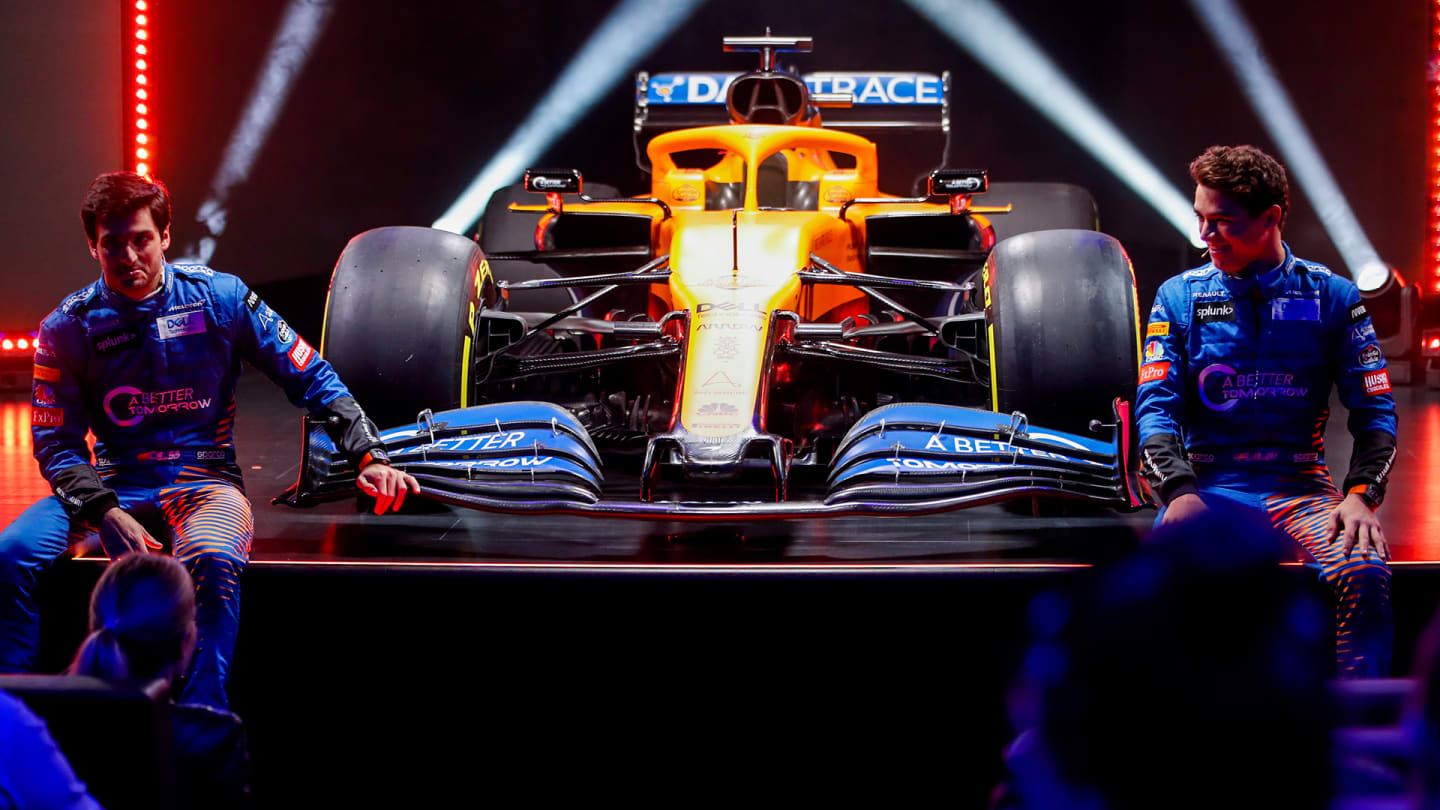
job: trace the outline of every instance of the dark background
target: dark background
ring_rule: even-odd
[[[276,290],[289,317],[302,325],[320,313],[326,276],[347,239],[364,229],[395,224],[429,225],[449,206],[517,127],[614,5],[572,1],[498,2],[339,0],[246,182],[234,188],[212,265]],[[1163,277],[1199,262],[1199,252],[1086,152],[902,2],[710,0],[636,65],[651,71],[748,69],[754,56],[721,52],[721,35],[774,31],[815,36],[815,53],[788,58],[800,69],[953,71],[953,164],[986,166],[995,180],[1059,180],[1089,187],[1099,203],[1102,228],[1122,239],[1135,263],[1145,302]],[[1381,258],[1418,277],[1424,242],[1427,2],[1387,0],[1360,5],[1340,0],[1242,0],[1241,6]],[[1179,0],[1001,0],[1000,4],[1187,198],[1186,163],[1209,144],[1250,142],[1277,151],[1186,3]],[[154,132],[162,145],[154,169],[176,196],[173,259],[203,235],[196,219],[288,0],[196,3],[152,2]],[[0,136],[10,156],[3,210],[11,242],[40,252],[10,270],[10,286],[45,290],[43,301],[21,294],[0,300],[0,323],[33,323],[64,294],[94,277],[78,228],[30,241],[27,208],[62,208],[72,224],[86,175],[116,158],[70,142],[75,131],[120,131],[118,105],[74,106],[58,115],[27,99],[71,99],[119,77],[80,67],[88,82],[32,58],[43,49],[55,63],[107,64],[94,48],[74,39],[65,47],[8,52],[16,85],[29,88]],[[632,70],[536,163],[572,166],[634,194],[646,186],[631,153]],[[35,36],[17,22],[26,14],[51,14],[52,27],[92,28],[108,4],[97,0],[21,0],[0,13],[4,34],[33,45]],[[1292,177],[1294,207],[1286,237],[1301,255],[1344,269],[1301,184]]]

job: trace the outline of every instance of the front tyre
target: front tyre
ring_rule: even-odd
[[[384,227],[360,233],[348,243],[335,266],[325,312],[321,351],[365,410],[381,428],[412,423],[421,409],[444,410],[471,405],[469,370],[477,350],[473,329],[477,314],[494,300],[494,286],[483,254],[476,242],[452,232],[420,227]]]
[[[987,332],[989,337],[993,407],[998,413],[1024,412],[1032,426],[1088,435],[1090,421],[1112,422],[1112,400],[1118,397],[1134,403],[1139,370],[1139,327],[1136,288],[1129,259],[1119,241],[1107,235],[1086,230],[1049,230],[1029,233],[1003,240],[992,252],[984,268]]]

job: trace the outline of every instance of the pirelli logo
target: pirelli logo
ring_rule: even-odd
[[[1388,371],[1383,369],[1375,372],[1367,373],[1363,376],[1363,382],[1366,395],[1374,396],[1386,393],[1390,393],[1392,389],[1388,376]]]
[[[1145,384],[1151,382],[1166,380],[1171,363],[1167,361],[1161,362],[1148,363],[1140,367],[1139,384]]]
[[[1151,337],[1168,336],[1170,332],[1170,323],[1167,321],[1161,321],[1159,322],[1153,322],[1148,326],[1146,336]]]

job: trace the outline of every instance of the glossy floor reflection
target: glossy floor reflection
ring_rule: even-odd
[[[253,561],[295,564],[349,562],[684,564],[873,565],[1010,566],[1090,563],[1123,551],[1150,529],[1154,511],[1037,518],[997,505],[928,516],[895,518],[856,517],[726,524],[532,515],[500,515],[443,507],[426,514],[378,517],[356,512],[353,502],[335,503],[301,511],[268,503],[293,480],[298,466],[299,414],[270,383],[251,371],[242,378],[237,426],[238,453],[257,520]],[[1397,387],[1402,447],[1382,515],[1397,564],[1440,564],[1440,456],[1440,393],[1421,387]],[[7,524],[23,507],[49,493],[31,458],[28,399],[20,394],[5,394],[0,401],[0,472],[7,484],[0,498],[0,520]],[[1327,441],[1332,469],[1345,470],[1350,455],[1343,410],[1336,402]]]

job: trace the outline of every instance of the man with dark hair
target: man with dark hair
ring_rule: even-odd
[[[67,298],[42,323],[35,356],[32,417],[35,456],[55,495],[35,503],[0,534],[0,671],[25,671],[34,666],[38,643],[36,585],[40,574],[69,547],[96,531],[110,559],[164,547],[155,536],[167,537],[196,582],[198,641],[183,692],[184,702],[227,708],[226,683],[239,620],[239,577],[248,559],[254,524],[232,444],[236,380],[246,359],[281,386],[293,404],[326,418],[335,444],[359,471],[358,487],[377,498],[377,513],[402,505],[406,491],[420,491],[414,478],[391,468],[375,429],[328,364],[240,279],[203,266],[166,263],[171,205],[164,185],[131,172],[97,176],[87,191],[81,214],[91,253],[100,265],[102,278]],[[85,438],[94,432],[94,464]]]
[[[1284,167],[1253,146],[1214,146],[1190,164],[1200,235],[1209,248],[1210,263],[1165,281],[1157,295],[1146,334],[1137,405],[1143,475],[1162,503],[1161,523],[1180,521],[1221,500],[1258,509],[1320,565],[1323,579],[1335,589],[1337,609],[1337,664],[1342,677],[1383,676],[1389,673],[1391,637],[1389,550],[1377,515],[1396,448],[1396,420],[1385,358],[1355,284],[1312,262],[1295,257],[1280,235],[1290,201]],[[1325,463],[1323,440],[1331,390],[1338,387],[1355,445],[1342,492],[1336,491]]]

